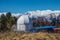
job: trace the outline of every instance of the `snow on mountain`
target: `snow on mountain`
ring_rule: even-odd
[[[12,16],[16,16],[14,17],[18,18],[23,14],[19,13],[12,13]]]
[[[59,15],[59,19],[60,18],[59,14],[60,16],[60,10],[52,10],[54,11],[50,10],[37,10],[35,11],[28,11],[24,14],[26,14],[30,16],[31,18],[35,17],[34,18],[42,17],[40,18],[44,17],[44,21],[45,19],[50,22],[51,22],[51,19],[56,18],[56,20]]]
[[[24,13],[12,13],[11,12],[12,16],[18,17],[17,18],[21,16],[22,15],[27,14],[25,15],[30,15],[28,16],[32,18],[33,17],[37,18],[43,16],[48,20],[51,18],[57,18],[60,14],[60,10],[52,10],[54,11],[50,10],[37,10],[33,11],[28,11],[23,14]],[[8,12],[3,12],[1,13],[0,14],[0,15],[5,14]]]
[[[38,17],[43,16],[48,17],[48,18],[52,16],[54,19],[55,15],[56,17],[60,14],[60,10],[53,10],[55,11],[49,10],[38,10],[34,11],[29,11],[25,13],[31,16],[29,17]]]

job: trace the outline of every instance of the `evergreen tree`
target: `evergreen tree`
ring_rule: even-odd
[[[2,14],[0,18],[0,31],[3,30],[11,29],[11,28],[15,23],[16,25],[17,18],[12,16],[10,12],[6,13],[6,15]]]

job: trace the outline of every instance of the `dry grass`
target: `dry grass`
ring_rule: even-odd
[[[23,33],[11,31],[9,31],[2,33],[0,31],[0,40],[60,40],[60,34],[58,33],[47,33],[43,32],[33,33]]]

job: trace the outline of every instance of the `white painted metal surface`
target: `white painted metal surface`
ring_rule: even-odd
[[[32,28],[32,24],[30,20],[28,15],[22,15],[17,21],[17,30],[20,31],[28,31]]]

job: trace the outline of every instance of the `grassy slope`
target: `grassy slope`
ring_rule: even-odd
[[[60,40],[60,34],[56,33],[46,33],[42,32],[34,33],[22,33],[11,31],[7,31],[9,32],[1,33],[0,34],[0,40]]]

